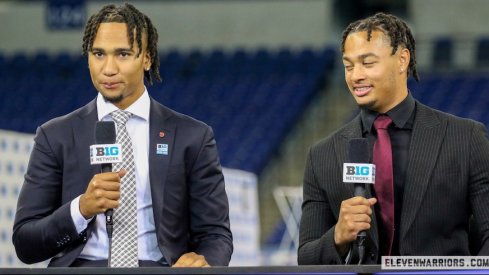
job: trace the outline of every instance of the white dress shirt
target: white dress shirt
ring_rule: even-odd
[[[149,165],[148,161],[149,139],[149,128],[150,98],[145,87],[145,91],[141,97],[125,110],[133,114],[126,124],[127,130],[132,140],[135,165],[136,180],[137,202],[138,244],[138,256],[139,260],[149,260],[159,262],[164,261],[162,253],[159,249],[156,236],[152,204],[151,192],[149,178]],[[95,228],[78,258],[90,260],[104,260],[108,258],[108,240],[106,229],[105,214],[97,214]],[[97,104],[98,119],[104,121],[113,121],[110,113],[118,109],[115,105],[104,100],[102,96],[98,93],[96,105]],[[80,196],[71,202],[71,215],[77,230],[79,233],[86,229],[91,219],[87,220],[81,215],[79,208]]]

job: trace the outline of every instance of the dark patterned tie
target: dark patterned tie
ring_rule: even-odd
[[[126,128],[126,123],[132,114],[122,110],[118,110],[111,113],[113,119],[117,125],[117,143],[121,144],[122,148],[122,154],[123,162],[114,164],[114,171],[118,171],[123,168],[128,172],[121,180],[121,186],[120,190],[121,194],[119,207],[115,209],[113,218],[114,222],[113,244],[112,249],[111,267],[138,267],[137,227],[136,185],[135,174],[135,165],[131,139]]]
[[[374,122],[374,126],[377,131],[377,140],[374,145],[373,154],[373,162],[376,166],[375,184],[374,186],[377,199],[378,199],[381,225],[386,236],[378,236],[382,241],[379,243],[381,244],[380,251],[381,255],[386,256],[390,255],[394,236],[394,197],[393,176],[392,153],[391,143],[387,128],[393,122],[387,115],[379,115]]]

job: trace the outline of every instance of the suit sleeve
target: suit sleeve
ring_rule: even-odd
[[[304,178],[303,193],[302,218],[300,224],[300,236],[298,254],[298,265],[343,264],[343,261],[337,251],[334,242],[334,228],[337,221],[331,210],[331,206],[328,201],[327,196],[321,188],[315,175],[315,165],[319,165],[313,161],[313,150],[311,149],[308,155],[306,165]]]
[[[190,194],[190,240],[193,251],[199,254],[204,255],[208,263],[212,266],[228,266],[233,251],[232,236],[230,229],[228,199],[225,190],[224,178],[220,164],[215,140],[211,129],[207,128],[202,140],[202,144],[193,164],[189,178]]]
[[[489,142],[486,129],[482,124],[478,123],[473,128],[470,142],[471,146],[470,153],[470,174],[469,191],[470,201],[476,226],[480,235],[480,246],[481,248],[478,254],[482,256],[486,256],[489,255],[489,177]]]
[[[46,136],[42,128],[38,128],[36,136],[33,150],[31,154],[24,182],[18,199],[16,215],[14,220],[13,235],[12,239],[17,255],[22,262],[30,264],[43,261],[52,257],[66,249],[72,242],[79,238],[78,234],[73,223],[70,212],[70,203],[61,204],[61,195],[62,189],[62,172],[61,165],[55,156]]]

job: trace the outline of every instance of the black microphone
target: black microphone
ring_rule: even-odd
[[[115,144],[116,140],[116,136],[115,123],[112,121],[97,121],[95,127],[95,141],[97,145],[104,145]],[[109,161],[101,163],[101,172],[104,173],[108,172],[112,172],[112,162]],[[107,224],[113,225],[112,217],[113,215],[113,209],[109,209],[105,212]],[[97,149],[101,151],[105,154],[106,148],[100,147]],[[112,232],[108,233],[111,238]],[[94,151],[97,152],[97,150]]]
[[[112,121],[98,121],[96,122],[95,133],[95,140],[96,144],[114,144],[116,141],[116,136],[115,123]],[[102,163],[101,165],[102,169],[102,173],[108,172],[112,172],[112,163],[110,162],[108,163]]]
[[[366,164],[370,163],[370,154],[369,150],[368,141],[366,138],[356,138],[349,140],[348,148],[348,153],[347,162],[357,164]],[[365,197],[365,182],[354,182],[354,196],[360,196]],[[361,171],[356,171],[356,175],[361,174],[367,174]],[[375,174],[372,175],[375,177]]]
[[[365,183],[374,184],[375,182],[375,165],[370,163],[371,162],[369,146],[367,138],[357,138],[349,140],[347,161],[344,165],[343,174],[343,179],[345,183],[354,183],[354,195],[357,196],[366,197],[366,191]],[[365,252],[364,242],[366,238],[366,231],[361,231],[357,236],[358,250],[360,261],[359,259],[359,264],[361,264],[363,260]]]
[[[119,162],[120,152],[120,145],[116,144],[116,134],[115,123],[112,121],[97,121],[95,127],[95,139],[96,145],[91,146],[90,150],[91,152],[91,164],[101,164],[101,173],[112,172],[112,162]],[[109,209],[105,211],[106,221],[106,231],[109,239],[108,248],[108,267],[110,267],[111,259],[112,234],[113,230],[113,209]]]

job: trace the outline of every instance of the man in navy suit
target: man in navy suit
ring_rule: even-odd
[[[14,226],[13,241],[18,256],[24,263],[33,263],[51,259],[49,266],[107,266],[108,248],[104,212],[108,209],[117,209],[121,204],[121,180],[126,174],[126,169],[100,174],[100,166],[90,165],[89,146],[95,144],[94,129],[97,121],[112,120],[111,113],[121,109],[130,115],[126,128],[132,142],[137,200],[137,254],[139,266],[173,266],[190,267],[228,265],[233,249],[229,220],[228,200],[225,191],[224,180],[212,131],[210,127],[199,121],[166,108],[151,98],[144,84],[145,79],[150,85],[153,79],[160,80],[157,47],[158,34],[148,17],[129,4],[119,6],[107,5],[88,20],[83,39],[83,53],[88,56],[88,65],[93,84],[99,93],[95,100],[67,115],[53,119],[38,128],[24,183],[19,197]]]
[[[372,16],[352,23],[343,31],[342,50],[346,82],[350,91],[360,108],[360,114],[339,130],[313,146],[308,155],[304,178],[304,193],[303,210],[300,228],[299,264],[338,264],[359,262],[354,249],[359,232],[367,231],[364,254],[362,264],[378,264],[382,256],[394,255],[408,256],[489,254],[489,143],[486,129],[481,123],[457,117],[429,108],[414,99],[407,88],[407,80],[410,75],[417,79],[414,37],[406,23],[393,15],[379,13]],[[342,183],[342,167],[347,159],[347,147],[351,139],[366,137],[375,162],[374,146],[380,139],[379,131],[387,132],[391,143],[383,150],[385,158],[378,161],[376,165],[383,168],[381,174],[377,168],[375,185],[366,187],[367,198],[354,197],[353,185]],[[390,179],[390,198],[382,196],[383,201],[392,200],[394,207],[380,206],[382,189],[377,180],[382,177]],[[470,217],[480,234],[478,251],[469,247]],[[389,126],[377,126],[376,121],[389,122]],[[386,166],[388,157],[392,159]],[[382,141],[388,140],[382,135]]]

